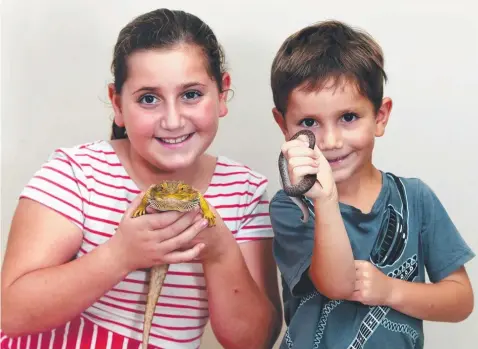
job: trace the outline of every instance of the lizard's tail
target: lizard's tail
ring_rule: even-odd
[[[152,322],[157,301],[161,292],[162,286],[168,270],[170,264],[165,264],[163,265],[153,266],[151,269],[148,294],[143,326],[143,334],[142,349],[148,349],[149,336],[151,328]]]

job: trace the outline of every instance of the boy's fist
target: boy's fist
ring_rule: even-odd
[[[304,195],[312,199],[326,199],[337,198],[337,191],[331,168],[329,164],[317,146],[310,150],[307,137],[301,134],[298,138],[284,143],[281,150],[288,163],[288,171],[291,184],[295,185],[301,181],[305,175],[316,175],[317,181],[315,185]]]

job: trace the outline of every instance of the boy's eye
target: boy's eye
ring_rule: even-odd
[[[347,123],[349,123],[355,121],[358,116],[354,113],[347,113],[342,116],[342,120]]]
[[[151,104],[156,103],[154,102],[158,99],[155,96],[151,95],[145,95],[141,97],[139,101],[142,103]]]
[[[186,91],[183,96],[186,98],[184,99],[194,99],[199,97],[203,95],[198,91]]]
[[[311,127],[316,126],[317,121],[311,118],[305,118],[307,119],[303,119],[300,123],[300,125],[307,127]]]

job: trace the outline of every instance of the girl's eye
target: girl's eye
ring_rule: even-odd
[[[342,120],[347,123],[349,123],[354,121],[359,117],[354,113],[347,113],[342,116]]]
[[[155,96],[151,95],[145,95],[141,97],[139,101],[142,103],[151,104],[156,103],[154,102],[158,99]]]
[[[195,99],[203,95],[198,91],[187,91],[184,95],[185,99]]]
[[[311,127],[316,126],[317,121],[311,118],[305,118],[307,119],[303,119],[300,123],[300,125],[307,127]]]

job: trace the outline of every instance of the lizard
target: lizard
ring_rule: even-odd
[[[176,181],[163,181],[157,184],[151,185],[145,192],[140,203],[131,216],[134,218],[144,215],[148,206],[158,211],[176,211],[185,212],[190,211],[197,207],[200,207],[203,217],[208,220],[208,227],[214,226],[216,217],[202,194],[191,186],[181,181]],[[169,264],[159,264],[151,267],[150,272],[149,287],[144,315],[143,328],[142,348],[147,349],[148,345],[150,332],[155,309],[167,272],[169,268]]]
[[[287,161],[282,152],[281,152],[279,156],[278,162],[281,185],[284,191],[289,197],[302,211],[302,222],[307,222],[309,217],[309,211],[303,195],[313,187],[317,180],[317,176],[314,174],[305,175],[301,181],[294,185],[291,184],[287,167]],[[289,139],[293,140],[297,138],[301,135],[306,135],[308,138],[309,148],[314,149],[316,140],[313,132],[305,129],[298,132]]]

